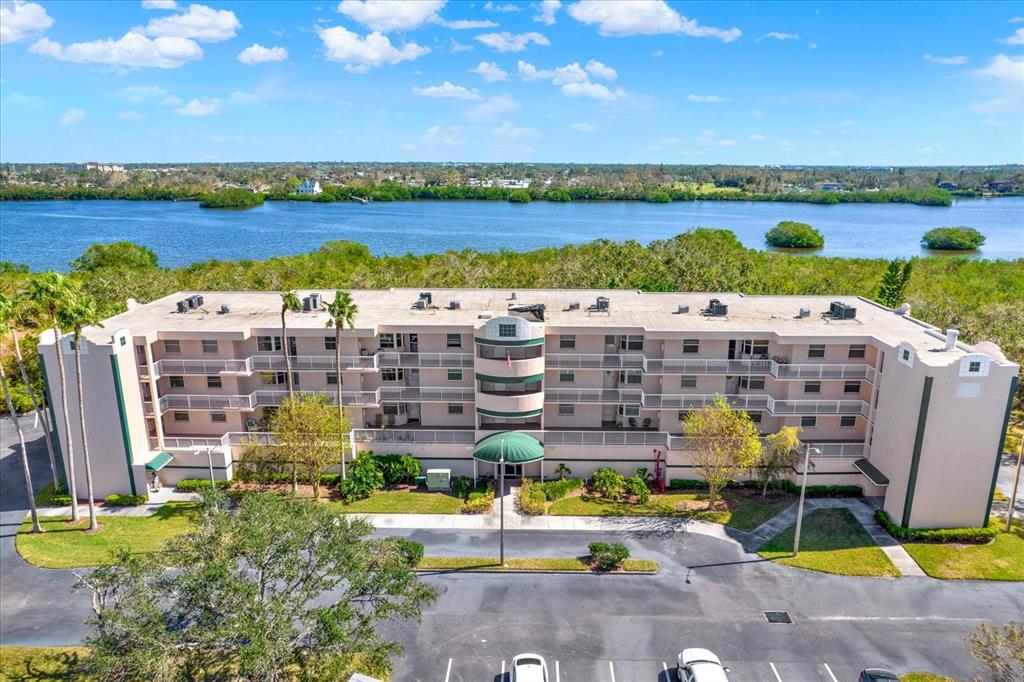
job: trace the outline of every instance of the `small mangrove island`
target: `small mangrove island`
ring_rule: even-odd
[[[770,246],[782,248],[811,249],[818,249],[824,247],[824,238],[818,230],[808,224],[794,221],[782,221],[765,233],[765,240]]]
[[[921,241],[922,247],[933,250],[974,251],[979,249],[986,241],[985,236],[975,228],[963,226],[954,226],[950,227],[937,227],[924,234]]]

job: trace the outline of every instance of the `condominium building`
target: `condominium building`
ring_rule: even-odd
[[[551,476],[561,464],[581,478],[606,465],[630,474],[637,466],[672,478],[699,478],[680,420],[723,395],[734,409],[747,410],[763,435],[796,425],[811,457],[812,484],[854,484],[878,499],[897,522],[914,527],[978,526],[988,517],[1006,421],[1019,370],[990,342],[970,347],[958,341],[955,329],[943,332],[912,318],[906,308],[894,311],[862,298],[576,290],[388,290],[351,291],[358,310],[354,327],[341,332],[341,371],[335,367],[335,334],[324,306],[334,291],[300,291],[305,310],[286,314],[287,334],[282,338],[280,295],[266,292],[180,292],[143,305],[129,301],[128,310],[84,331],[82,346],[87,431],[97,495],[147,491],[154,474],[167,484],[184,477],[231,476],[250,434],[264,432],[268,415],[287,393],[284,353],[289,354],[295,390],[335,396],[340,384],[356,451],[412,453],[428,468],[450,469],[453,475],[494,475],[496,466],[473,457],[489,436],[508,431],[524,432],[539,454],[527,464],[506,463],[509,476]],[[58,396],[58,373],[53,332],[44,332],[39,345],[49,392]],[[82,456],[75,390],[67,391],[76,457]],[[73,383],[71,339],[63,338],[68,375]],[[58,399],[55,418],[62,446],[67,443]]]

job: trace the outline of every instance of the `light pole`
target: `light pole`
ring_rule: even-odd
[[[499,500],[500,512],[500,553],[499,558],[501,567],[505,567],[504,548],[504,507],[505,485],[504,458],[504,439],[502,439],[499,460],[500,496]]]
[[[806,446],[804,456],[802,478],[799,499],[795,532],[793,552],[794,557],[798,555],[800,541],[805,494],[806,489],[810,455],[811,450],[820,455],[819,449]]]
[[[1017,462],[1012,491],[1009,502],[1008,514],[1007,519],[1006,532],[1010,532],[1012,528],[1012,521],[1017,497],[1018,485],[1020,478],[1022,461],[1024,461],[1024,434],[1022,434],[1020,441],[1020,446],[1018,450]]]

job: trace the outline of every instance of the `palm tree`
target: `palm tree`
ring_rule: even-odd
[[[25,479],[32,521],[33,532],[42,532],[39,522],[30,470],[28,462],[26,445],[20,421],[9,392],[6,373],[2,362],[0,362],[0,383],[8,411],[15,426],[18,436]],[[10,301],[5,297],[0,297],[0,333],[8,328],[8,322],[10,318],[11,308]]]
[[[12,341],[16,359],[22,380],[37,415],[44,427],[44,432],[55,493],[61,493],[63,486],[57,470],[55,451],[53,445],[51,433],[51,426],[48,412],[45,408],[45,400],[37,399],[32,383],[29,379],[24,361],[20,349],[20,344],[16,328],[17,313],[25,307],[25,300],[20,296],[10,299],[0,294],[0,308],[7,321],[7,325]]]
[[[286,323],[286,312],[299,312],[301,309],[301,303],[296,294],[292,291],[288,291],[281,294],[282,303],[281,312],[282,347],[285,363],[288,394],[290,398],[293,397],[294,388],[293,385],[289,347]]]
[[[86,424],[81,355],[81,342],[83,328],[87,326],[102,326],[94,298],[87,296],[80,296],[75,298],[60,312],[60,319],[63,325],[72,329],[74,337],[74,351],[78,389],[79,412],[83,453],[86,476],[90,531],[98,528],[88,443]]]
[[[335,327],[335,365],[337,384],[337,392],[336,399],[338,410],[339,425],[344,423],[344,414],[342,404],[341,344],[341,333],[344,325],[354,330],[355,317],[358,313],[358,307],[354,302],[349,292],[336,291],[335,299],[326,307],[331,318],[325,323],[326,328]],[[341,457],[341,469],[342,479],[345,479],[345,445],[343,437],[340,445]]]
[[[30,300],[47,316],[54,333],[56,355],[59,372],[62,410],[65,432],[67,436],[66,442],[68,469],[68,482],[71,501],[71,509],[72,523],[80,519],[78,504],[73,442],[68,411],[66,376],[58,315],[73,294],[73,286],[63,275],[50,271],[42,274],[32,280],[28,296]]]

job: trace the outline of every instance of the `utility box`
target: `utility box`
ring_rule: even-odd
[[[450,489],[451,485],[451,469],[428,469],[426,479],[427,489],[430,491],[446,491]]]

